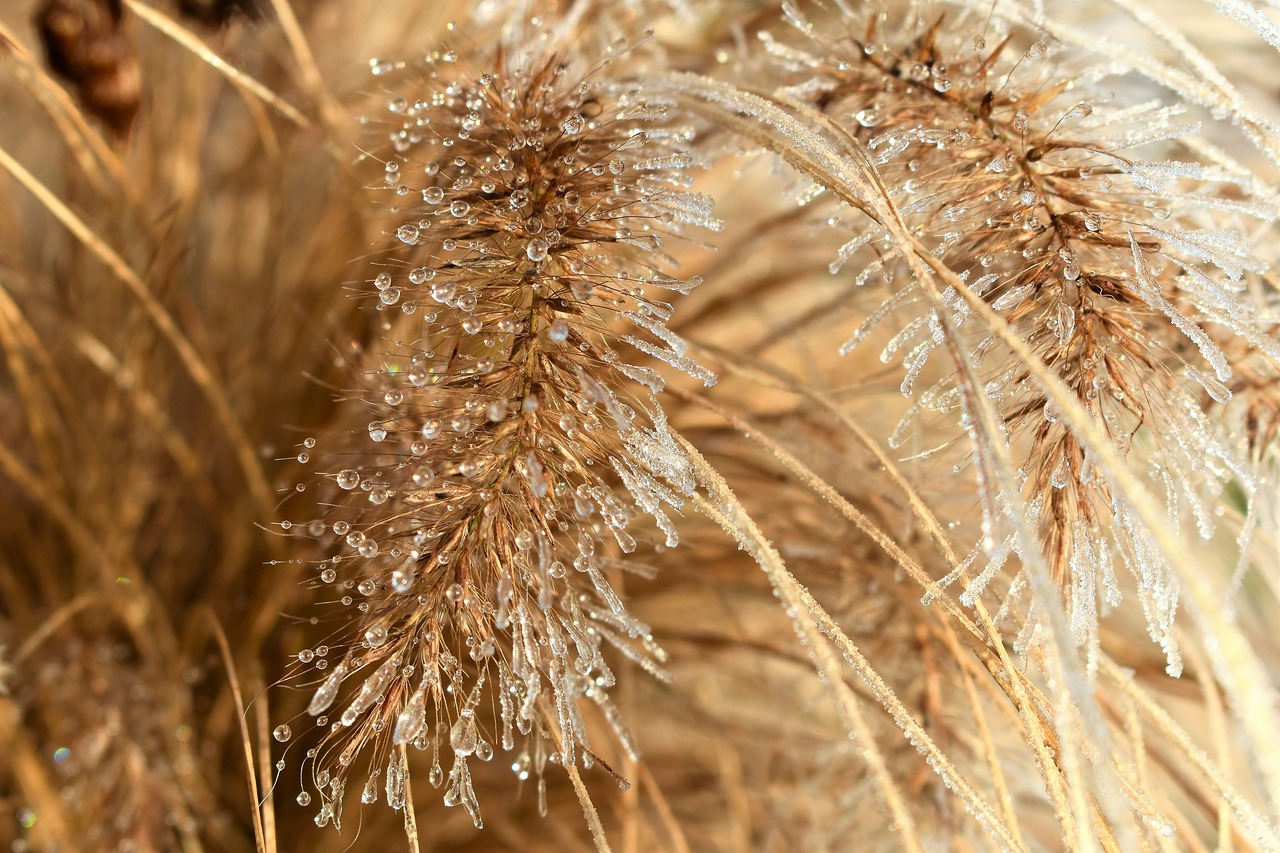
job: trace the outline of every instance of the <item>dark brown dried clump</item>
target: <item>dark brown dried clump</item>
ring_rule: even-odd
[[[117,136],[127,136],[140,108],[143,90],[141,76],[134,46],[124,31],[124,10],[121,0],[47,0],[36,14],[36,25],[41,37],[50,69],[71,84],[86,111],[100,120]]]

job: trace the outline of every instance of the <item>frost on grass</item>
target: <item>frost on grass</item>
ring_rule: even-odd
[[[389,147],[379,183],[388,245],[372,271],[366,294],[382,313],[382,337],[357,364],[365,387],[347,403],[367,425],[317,458],[328,516],[303,527],[333,553],[318,572],[321,586],[334,591],[343,626],[322,667],[316,651],[305,653],[318,678],[308,711],[327,735],[311,756],[310,788],[321,798],[317,823],[338,823],[348,778],[363,779],[361,801],[403,806],[407,772],[398,744],[429,753],[429,781],[481,823],[469,765],[503,750],[520,780],[550,763],[590,765],[595,759],[580,705],[597,704],[623,751],[634,754],[630,736],[606,692],[614,683],[606,646],[662,678],[664,655],[645,625],[632,616],[610,578],[644,539],[667,548],[679,542],[673,519],[693,485],[686,457],[670,435],[655,397],[664,376],[643,363],[650,356],[711,384],[716,378],[688,357],[685,344],[664,326],[673,309],[666,294],[687,292],[699,281],[676,279],[664,246],[688,225],[717,229],[708,198],[691,191],[690,130],[667,119],[669,106],[624,83],[627,51],[616,46],[594,67],[550,50],[507,45],[470,57],[446,49],[389,83]],[[395,69],[375,63],[375,73],[385,78]]]
[[[1231,355],[1237,342],[1275,358],[1275,343],[1257,331],[1263,320],[1245,293],[1247,283],[1264,271],[1245,235],[1276,216],[1268,203],[1250,198],[1244,185],[1215,182],[1221,170],[1200,164],[1181,140],[1199,129],[1180,104],[1125,104],[1110,93],[1122,67],[1056,46],[1051,34],[1030,31],[982,13],[902,21],[870,3],[816,24],[790,5],[789,17],[802,37],[764,39],[773,63],[789,80],[781,94],[808,103],[844,126],[866,148],[911,233],[1009,324],[1063,383],[1115,447],[1149,473],[1150,489],[1165,496],[1170,517],[1208,539],[1226,482],[1252,495],[1261,483],[1255,468],[1206,410],[1229,401],[1240,382]],[[1172,629],[1179,600],[1179,583],[1128,505],[1029,372],[1006,352],[953,289],[942,293],[945,324],[903,262],[903,249],[879,226],[860,218],[831,268],[857,274],[856,284],[882,287],[883,302],[852,335],[843,352],[861,345],[889,321],[907,318],[881,351],[882,361],[903,363],[902,394],[917,399],[895,433],[895,445],[926,415],[971,419],[958,378],[935,354],[944,350],[946,325],[959,330],[1014,451],[1022,494],[1014,498],[983,484],[988,527],[986,562],[962,597],[972,604],[1020,546],[1007,519],[1015,511],[1033,518],[1044,554],[1067,599],[1075,640],[1096,650],[1098,611],[1120,603],[1115,563],[1133,574],[1152,638],[1166,650],[1170,673],[1181,669]],[[1011,595],[1026,587],[1014,575]]]

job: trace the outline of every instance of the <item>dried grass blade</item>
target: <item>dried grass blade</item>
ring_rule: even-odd
[[[256,810],[261,816],[266,849],[272,853],[278,850],[277,842],[274,793],[275,789],[272,777],[271,747],[272,739],[269,734],[270,723],[269,694],[264,690],[258,690],[255,706],[255,718],[258,740],[258,764],[262,789],[265,793]]]
[[[1242,828],[1264,850],[1280,850],[1280,837],[1265,817],[1256,810],[1241,793],[1230,784],[1217,766],[1192,740],[1189,734],[1170,716],[1168,712],[1142,690],[1129,674],[1104,654],[1100,661],[1099,672],[1118,687],[1125,696],[1131,699],[1180,752],[1187,758],[1230,806]]]
[[[316,106],[321,121],[333,144],[338,138],[342,112],[326,86],[306,36],[301,27],[290,0],[270,0],[279,24],[296,62],[303,87],[307,90]]]
[[[128,180],[124,165],[102,136],[87,120],[70,95],[49,76],[32,54],[7,27],[0,23],[0,57],[7,53],[17,64],[17,76],[47,111],[58,127],[77,161],[97,190],[106,189],[99,165],[108,174],[115,185],[132,199],[132,183]]]
[[[567,765],[566,769],[592,835],[593,841],[599,853],[610,853],[611,849],[602,823],[599,814],[581,777],[576,765]]]
[[[0,350],[22,404],[20,408],[33,443],[41,472],[52,490],[58,492],[66,487],[60,464],[63,459],[58,438],[65,428],[53,399],[58,385],[55,374],[49,374],[39,340],[5,286],[0,283]]]
[[[792,617],[795,629],[814,656],[816,665],[825,682],[837,695],[841,708],[857,701],[841,677],[839,659],[833,653],[833,646],[841,651],[845,660],[864,681],[904,733],[930,760],[930,765],[965,802],[980,823],[1008,849],[1019,849],[1014,836],[982,796],[974,790],[835,622],[788,570],[782,558],[752,520],[721,476],[687,440],[675,434],[711,499],[695,495],[694,500],[698,508],[719,524],[752,556],[765,572]],[[902,839],[904,846],[920,847],[912,826],[912,834]]]
[[[60,199],[5,150],[0,146],[0,166],[10,173],[49,210],[51,214],[120,279],[142,306],[157,329],[175,350],[188,373],[211,405],[234,450],[252,496],[265,516],[273,502],[271,490],[262,471],[253,445],[235,415],[221,385],[171,315],[160,303],[133,269]]]
[[[668,391],[705,407],[723,417],[748,438],[764,447],[807,486],[838,510],[925,588],[936,587],[918,562],[905,553],[896,542],[794,455],[731,412],[702,398],[672,388]],[[1028,695],[1024,677],[1007,656],[1002,638],[979,601],[979,615],[993,651],[998,656],[1004,677],[999,682],[1018,708],[1026,740],[1036,754],[1047,794],[1061,821],[1068,820],[1062,779],[1052,771],[1055,761],[1046,743],[1051,739],[1052,725],[1043,718],[1037,705]],[[984,635],[951,597],[943,591],[938,597],[950,614],[980,640]]]
[[[646,764],[642,761],[635,765],[639,779],[647,790],[663,824],[666,828],[671,838],[672,848],[675,853],[690,853],[690,847],[665,795]]]
[[[163,407],[153,394],[149,393],[131,370],[120,362],[116,355],[102,341],[77,327],[65,331],[85,358],[114,383],[131,403],[138,414],[151,428],[186,480],[185,487],[191,488],[206,507],[213,508],[219,504],[209,484],[203,464],[192,446],[175,426]]]
[[[233,67],[212,50],[195,34],[159,11],[136,0],[125,0],[127,6],[142,19],[208,64],[239,89],[254,96],[272,107],[292,123],[303,129],[310,129],[311,123],[301,112],[254,78]]]
[[[276,853],[275,848],[267,845],[260,808],[260,800],[253,744],[245,717],[247,712],[240,689],[238,675],[228,641],[220,622],[212,609],[205,607],[203,609],[220,652],[226,671],[241,737],[252,804],[252,820],[257,850],[261,853]]]

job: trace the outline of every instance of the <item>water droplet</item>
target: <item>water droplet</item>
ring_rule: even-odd
[[[1051,475],[1051,485],[1056,489],[1062,489],[1069,483],[1069,469],[1066,457],[1067,456],[1063,455],[1052,472]]]
[[[365,631],[365,639],[371,648],[378,648],[384,644],[388,638],[388,631],[385,625],[378,624],[372,626]]]
[[[549,246],[548,242],[544,238],[536,237],[529,241],[526,247],[526,254],[529,259],[534,262],[539,262],[543,260],[547,257]]]
[[[415,245],[418,241],[420,232],[416,225],[406,224],[397,228],[396,235],[400,241],[408,245]]]
[[[350,490],[356,488],[360,481],[360,475],[356,470],[350,469],[346,469],[338,473],[336,478],[338,486],[346,490]]]
[[[308,707],[308,713],[312,716],[320,715],[331,706],[336,697],[341,683],[347,672],[347,666],[345,662],[336,665],[333,671],[316,691]],[[323,723],[317,720],[317,725],[323,726]]]
[[[460,714],[450,731],[450,745],[458,756],[467,756],[474,752],[479,742],[479,735],[477,725],[474,718],[474,712],[464,709]]]
[[[400,744],[408,742],[424,732],[426,727],[425,718],[425,692],[421,688],[410,697],[404,709],[397,718],[393,734],[393,743]]]
[[[581,133],[585,126],[585,121],[584,117],[578,114],[573,114],[562,123],[561,128],[566,134],[573,135]]]
[[[274,739],[282,743],[289,741],[292,734],[290,726],[283,724],[276,727],[273,732]]]

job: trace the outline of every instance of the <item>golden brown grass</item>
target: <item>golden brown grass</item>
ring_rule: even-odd
[[[1280,142],[1266,81],[1280,59],[1234,3],[1149,7],[1126,0],[1038,12],[1037,4],[800,3],[692,3],[261,3],[266,17],[209,29],[220,3],[81,2],[111,24],[107,95],[82,80],[100,67],[73,63],[54,76],[33,23],[41,2],[23,0],[0,11],[0,686],[0,843],[12,850],[424,850],[1275,849],[1280,845],[1276,611],[1274,177]],[[135,116],[116,97],[135,63],[142,94]],[[643,123],[659,135],[634,149],[623,141]],[[441,420],[446,438],[423,443],[422,421]],[[716,225],[690,190],[715,197]]]

